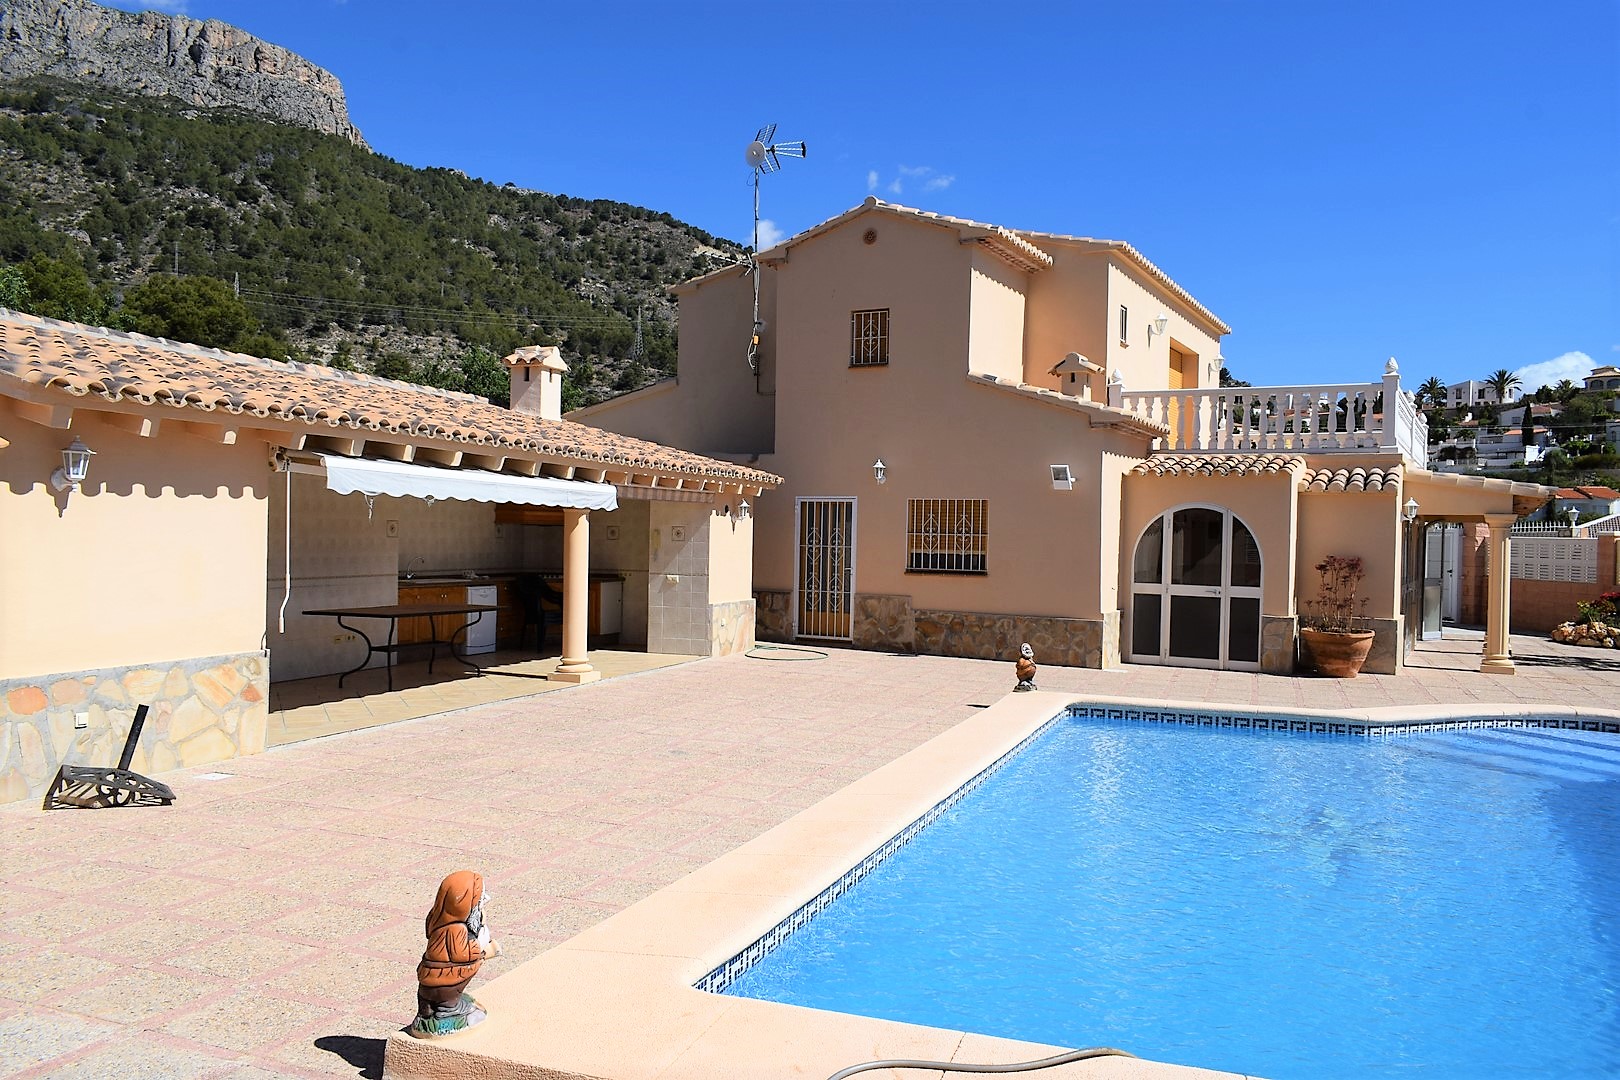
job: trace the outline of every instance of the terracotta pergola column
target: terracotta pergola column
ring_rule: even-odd
[[[1487,589],[1487,625],[1483,658],[1480,667],[1481,672],[1499,674],[1514,674],[1516,670],[1510,654],[1509,637],[1509,614],[1511,593],[1510,530],[1516,519],[1513,515],[1489,514],[1484,516],[1489,529]]]
[[[601,679],[601,674],[592,667],[588,659],[587,644],[589,589],[589,527],[587,510],[564,508],[563,513],[563,599],[562,654],[558,668],[547,677],[550,681],[584,683]]]

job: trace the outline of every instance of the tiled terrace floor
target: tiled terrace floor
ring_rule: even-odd
[[[369,669],[346,676],[340,686],[338,676],[324,676],[272,684],[269,697],[268,744],[273,747],[494,702],[561,690],[572,684],[545,681],[561,661],[557,655],[537,658],[530,653],[507,650],[477,657],[484,674],[476,674],[451,659],[439,658],[432,671],[427,660],[395,665],[392,674],[392,690],[382,669]],[[694,656],[599,649],[590,653],[592,664],[608,679],[696,660]]]
[[[44,812],[20,805],[0,809],[5,855],[0,872],[0,1076],[226,1078],[379,1077],[382,1039],[410,1019],[424,913],[443,874],[465,866],[483,870],[489,881],[492,926],[506,951],[479,976],[490,979],[683,875],[958,722],[1012,688],[1011,663],[835,651],[825,660],[767,662],[740,657],[705,661],[291,745],[251,758],[165,775],[180,799],[172,808]],[[1407,675],[1341,681],[1141,667],[1105,672],[1043,668],[1041,688],[1116,696],[1321,708],[1469,702],[1609,703],[1620,686],[1620,661],[1609,655],[1517,637],[1518,677],[1478,675],[1479,639],[1426,643]]]

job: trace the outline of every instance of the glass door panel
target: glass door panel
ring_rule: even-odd
[[[1169,656],[1176,659],[1189,660],[1219,661],[1221,657],[1221,635],[1222,599],[1218,596],[1171,595],[1170,600]]]
[[[1171,565],[1171,583],[1176,585],[1217,586],[1222,585],[1223,559],[1223,538],[1225,514],[1221,511],[1204,508],[1194,508],[1175,512],[1173,519]]]

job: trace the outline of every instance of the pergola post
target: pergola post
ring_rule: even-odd
[[[558,668],[547,677],[550,681],[585,683],[601,679],[601,673],[593,668],[588,660],[587,643],[589,592],[589,510],[565,508],[563,512],[563,599],[562,654]]]
[[[1511,594],[1510,530],[1516,519],[1513,515],[1487,514],[1485,520],[1489,528],[1487,591],[1487,624],[1483,659],[1480,666],[1481,672],[1499,674],[1514,674],[1516,670],[1510,654],[1509,637],[1509,614]]]

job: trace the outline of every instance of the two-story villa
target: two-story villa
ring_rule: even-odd
[[[1027,640],[1043,662],[1098,667],[1134,662],[1288,672],[1295,668],[1301,611],[1317,590],[1316,564],[1334,553],[1364,560],[1366,614],[1379,636],[1366,670],[1395,672],[1421,621],[1424,526],[1447,521],[1489,521],[1494,565],[1505,567],[1510,523],[1545,496],[1537,486],[1427,472],[1425,423],[1392,362],[1377,382],[1223,389],[1218,386],[1225,323],[1128,243],[1001,228],[872,200],[759,254],[757,292],[748,267],[727,268],[676,287],[681,307],[679,376],[570,415],[604,428],[751,464],[787,479],[757,505],[754,583],[761,637],[954,655],[1009,657]],[[1505,572],[1493,581],[1484,670],[1508,672]]]

